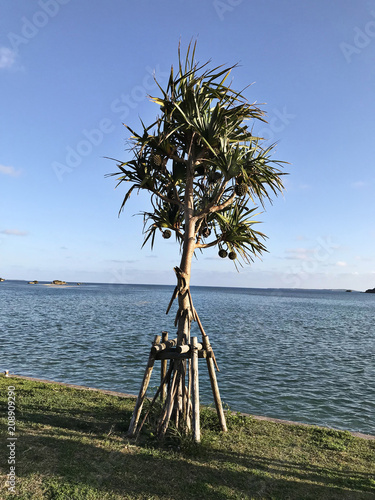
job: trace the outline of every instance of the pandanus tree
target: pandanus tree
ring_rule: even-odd
[[[178,71],[171,70],[165,90],[156,82],[160,90],[160,96],[150,98],[159,108],[159,115],[151,125],[143,125],[139,134],[126,125],[131,135],[131,160],[122,162],[117,160],[117,171],[109,175],[117,176],[118,184],[129,183],[120,209],[121,213],[132,192],[141,190],[149,192],[152,209],[144,212],[144,245],[148,242],[153,246],[156,236],[170,238],[173,233],[180,246],[181,256],[179,266],[175,267],[177,282],[174,298],[178,298],[178,309],[176,320],[178,345],[188,344],[190,340],[191,322],[197,318],[192,302],[190,291],[190,281],[193,256],[198,252],[215,246],[221,258],[229,258],[236,264],[250,263],[267,249],[264,244],[266,236],[257,230],[256,212],[258,205],[264,206],[266,202],[283,190],[281,162],[272,159],[274,146],[265,146],[262,138],[253,135],[252,128],[256,121],[265,121],[264,112],[256,105],[248,102],[243,91],[235,91],[226,82],[235,66],[208,68],[209,62],[201,65],[195,61],[196,44],[190,45],[183,60],[178,49]],[[176,391],[175,402],[176,407],[187,408],[181,401],[184,397],[184,391]],[[174,370],[179,372],[182,381],[186,367],[183,362],[175,364]]]

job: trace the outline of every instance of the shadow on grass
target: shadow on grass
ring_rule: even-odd
[[[287,499],[340,499],[355,500],[375,498],[369,475],[348,470],[341,471],[328,467],[324,468],[308,465],[301,470],[301,465],[291,461],[268,459],[252,454],[242,454],[231,451],[215,451],[207,444],[190,448],[187,454],[157,443],[150,447],[150,443],[135,443],[125,437],[121,430],[109,435],[103,444],[103,431],[107,431],[109,425],[120,426],[124,431],[130,419],[131,411],[121,412],[100,411],[92,413],[78,409],[73,416],[26,412],[18,419],[25,424],[25,434],[20,434],[17,444],[18,472],[19,478],[39,474],[43,476],[43,498],[84,498],[88,491],[95,491],[97,495],[114,493],[124,498],[216,499],[243,498]],[[50,426],[38,428],[36,433],[28,432],[28,424],[42,424]],[[84,433],[79,420],[86,418]]]
[[[92,393],[50,387],[46,390],[44,385],[35,385],[29,390],[31,384],[17,382],[17,473],[20,494],[16,497],[23,500],[32,498],[61,499],[109,498],[114,494],[121,498],[154,499],[239,499],[256,498],[260,499],[321,500],[362,500],[375,498],[374,482],[371,475],[347,469],[343,470],[330,463],[323,467],[307,464],[303,466],[296,460],[267,458],[256,452],[240,453],[221,445],[217,450],[208,438],[200,445],[186,445],[186,441],[181,443],[182,449],[178,450],[176,441],[156,442],[144,437],[138,442],[128,439],[126,433],[134,405],[134,400],[109,397]]]
[[[111,429],[123,430],[124,426],[130,419],[134,405],[134,400],[127,398],[119,398],[94,391],[86,391],[50,384],[30,382],[20,379],[11,382],[16,385],[17,402],[16,406],[17,420],[32,424],[38,424],[81,431],[89,431],[97,433],[107,432]],[[5,407],[5,402],[0,403],[0,407]],[[0,386],[4,384],[4,380],[0,379]]]
[[[217,452],[215,456],[216,460],[226,463],[234,464],[256,475],[278,478],[282,477],[282,479],[271,480],[275,489],[271,489],[279,494],[287,490],[287,497],[282,496],[276,498],[295,498],[302,499],[309,498],[313,499],[338,498],[348,499],[371,498],[375,499],[375,479],[373,474],[355,471],[348,469],[342,470],[328,465],[324,467],[308,464],[303,464],[287,460],[279,460],[252,454],[242,454],[227,450]]]
[[[26,423],[47,425],[53,427],[78,431],[85,432],[85,431],[97,434],[106,433],[112,430],[123,431],[127,430],[132,413],[131,409],[119,411],[117,408],[112,408],[90,410],[86,411],[81,409],[69,409],[69,415],[64,410],[47,411],[40,413],[33,411],[27,411],[23,410],[18,416],[18,420],[21,420]]]

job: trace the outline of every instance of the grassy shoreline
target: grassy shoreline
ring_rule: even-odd
[[[24,380],[49,384],[55,384],[80,390],[84,390],[95,391],[104,394],[112,395],[117,397],[128,398],[132,398],[136,399],[138,395],[103,389],[102,389],[63,382],[59,382],[51,380],[12,374],[12,377]],[[253,415],[243,412],[235,412],[241,415],[250,417],[256,420],[263,420],[282,424],[303,426],[310,427],[313,425],[304,423],[264,416],[257,415]],[[372,435],[354,431],[347,431],[354,436],[366,439],[375,440],[375,435]],[[315,427],[324,429],[324,427],[316,426],[312,426]]]
[[[162,443],[154,439],[151,427],[147,428],[138,441],[125,437],[135,401],[132,396],[50,382],[37,381],[22,377],[5,377],[0,375],[1,477],[0,498],[35,499],[198,499],[362,499],[375,499],[375,440],[355,436],[348,432],[267,420],[228,412],[228,433],[220,433],[215,412],[202,407],[202,443],[195,446],[188,437],[173,434]],[[16,396],[16,497],[9,494],[5,482],[9,471],[7,443],[7,387],[14,385]]]

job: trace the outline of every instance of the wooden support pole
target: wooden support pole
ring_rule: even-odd
[[[159,422],[158,429],[158,434],[160,438],[164,437],[169,424],[174,404],[175,397],[176,391],[176,385],[177,371],[175,370],[173,374],[164,408],[163,413]]]
[[[184,424],[186,432],[189,432],[191,428],[191,393],[190,394],[191,388],[191,381],[190,383],[191,377],[191,359],[189,359],[188,362],[189,366],[188,375],[188,386],[185,386],[186,409],[185,420]]]
[[[143,404],[146,393],[150,380],[155,360],[155,356],[151,350],[148,361],[139,393],[137,399],[128,431],[128,436],[132,437],[135,435]],[[155,336],[153,345],[160,343],[161,337],[160,335]]]
[[[166,397],[166,391],[165,378],[167,371],[167,364],[168,362],[166,358],[165,360],[161,360],[161,385],[160,398],[162,402],[165,401]],[[162,335],[162,342],[165,344],[168,340],[168,332],[163,330]]]
[[[184,403],[184,399],[185,393],[184,388],[186,368],[186,359],[181,359],[176,362],[176,365],[179,366],[177,378],[177,389],[175,398],[174,409],[173,408],[174,413],[176,428],[179,429],[180,427],[180,416],[183,415]]]
[[[216,368],[218,372],[220,371],[218,366],[216,360],[215,356],[209,342],[208,337],[204,330],[203,326],[195,309],[194,311],[194,315],[202,334],[202,339],[204,347],[207,351],[207,352],[211,351],[210,353]]]
[[[193,415],[192,422],[193,438],[196,443],[200,443],[200,419],[199,396],[198,355],[197,337],[192,337],[192,345],[191,343],[192,351],[191,361],[192,377],[192,409]]]
[[[182,374],[181,387],[181,398],[182,408],[180,422],[180,429],[182,429],[185,433],[186,429],[186,418],[188,405],[187,396],[186,385],[187,365],[187,361],[185,360]]]
[[[170,366],[167,373],[166,373],[165,377],[162,381],[162,382],[154,396],[153,400],[151,402],[148,410],[144,416],[144,417],[141,423],[138,427],[136,433],[137,438],[139,434],[157,398],[162,388],[165,384],[170,378],[173,367],[173,362],[171,362]]]
[[[207,363],[210,380],[216,408],[221,428],[223,432],[227,432],[226,420],[222,406],[217,380],[216,376],[214,363],[212,357],[208,356],[206,359]],[[208,336],[206,336],[205,341],[208,347],[210,345]]]

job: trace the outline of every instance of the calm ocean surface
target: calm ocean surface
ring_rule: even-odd
[[[192,287],[193,301],[216,355],[220,371],[217,375],[222,399],[232,410],[331,427],[375,434],[375,338],[374,327],[375,295],[354,292],[294,290]],[[169,286],[87,284],[65,288],[29,285],[25,282],[5,281],[0,284],[0,371],[8,369],[11,373],[137,394],[154,336],[167,329],[171,338],[175,336],[174,320],[176,303],[167,317],[165,313],[174,288]],[[206,365],[200,362],[200,382],[201,402],[208,404],[213,401]],[[151,387],[157,387],[159,378],[159,365],[156,361]],[[197,325],[193,324],[193,334],[201,337]]]

